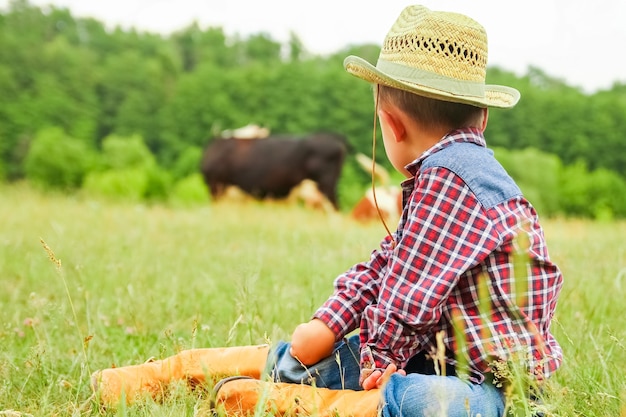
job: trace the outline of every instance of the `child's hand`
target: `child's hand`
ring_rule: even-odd
[[[335,334],[320,320],[314,319],[309,322],[298,325],[292,334],[290,354],[305,365],[310,366],[331,355],[335,344]]]
[[[379,370],[375,370],[368,376],[363,380],[362,384],[363,390],[370,390],[376,388],[381,388],[388,380],[393,373],[397,373],[402,375],[406,375],[406,372],[403,370],[398,370],[396,364],[391,364],[382,372]]]

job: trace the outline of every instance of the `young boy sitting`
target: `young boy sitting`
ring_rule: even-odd
[[[267,373],[274,383],[242,380],[227,382],[220,389],[231,386],[220,398],[226,404],[236,397],[239,406],[226,407],[228,412],[241,412],[261,401],[258,395],[246,403],[243,399],[251,383],[269,390],[274,406],[285,398],[290,408],[301,394],[315,389],[313,404],[322,413],[383,416],[462,415],[503,416],[506,408],[507,367],[522,360],[525,375],[538,385],[555,372],[562,362],[562,351],[549,330],[562,284],[562,275],[549,256],[546,242],[536,211],[488,149],[483,135],[488,121],[488,107],[511,108],[520,100],[517,89],[485,84],[488,39],[482,26],[465,15],[430,10],[417,4],[404,9],[387,34],[376,66],[352,55],[343,62],[347,72],[374,85],[375,106],[388,160],[407,178],[403,183],[403,212],[396,231],[387,236],[366,261],[357,264],[336,278],[334,292],[307,322],[296,327],[290,342],[280,342],[274,349],[264,346],[188,350],[162,361],[95,372],[94,386],[102,401],[110,404],[140,392],[153,392],[175,378],[202,381],[209,377],[244,375],[259,379]],[[359,335],[346,338],[356,328]]]

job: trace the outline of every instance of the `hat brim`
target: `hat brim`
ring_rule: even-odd
[[[484,95],[479,97],[471,95],[456,94],[452,92],[426,85],[428,83],[421,84],[399,80],[375,67],[367,61],[357,56],[348,56],[344,61],[344,67],[347,72],[357,77],[374,84],[380,84],[399,89],[408,91],[423,96],[440,100],[467,104],[479,107],[512,108],[519,101],[520,97],[519,91],[510,87],[498,85],[484,85]]]

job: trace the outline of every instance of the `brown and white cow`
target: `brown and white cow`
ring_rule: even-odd
[[[402,188],[398,185],[393,185],[389,184],[390,176],[386,169],[380,165],[372,161],[372,159],[362,154],[357,154],[356,159],[359,164],[365,170],[374,176],[374,180],[378,180],[374,187],[368,188],[361,199],[356,203],[351,212],[351,217],[357,221],[365,223],[377,220],[382,216],[385,222],[394,222],[398,221],[402,212]]]
[[[398,221],[402,212],[402,192],[400,186],[376,186],[375,190],[371,188],[366,191],[364,195],[353,208],[351,212],[351,217],[358,221],[366,223],[372,221],[379,220],[381,215],[386,222],[393,222]]]

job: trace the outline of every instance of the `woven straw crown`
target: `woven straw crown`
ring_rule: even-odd
[[[464,15],[456,13],[433,11],[415,4],[404,9],[386,36],[376,66],[359,57],[349,55],[344,62],[344,66],[349,73],[372,83],[385,85],[440,100],[463,103],[483,107],[495,107],[506,108],[513,107],[520,98],[519,91],[510,87],[485,84],[487,57],[487,36],[484,29],[479,23]]]

